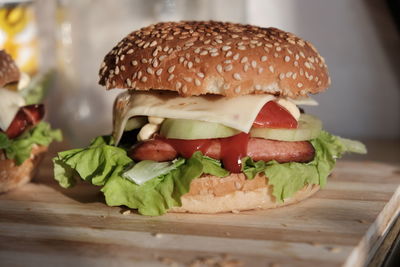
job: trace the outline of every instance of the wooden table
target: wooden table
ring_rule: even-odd
[[[170,214],[158,217],[147,217],[138,215],[120,207],[106,207],[97,188],[83,183],[72,189],[67,190],[60,188],[52,178],[52,167],[48,156],[34,182],[7,194],[0,195],[0,266],[276,266],[362,266],[368,263],[380,264],[386,250],[382,250],[383,239],[400,226],[394,223],[400,212],[400,167],[369,161],[359,162],[340,160],[326,187],[310,199],[295,205],[273,210],[262,210],[216,215]]]

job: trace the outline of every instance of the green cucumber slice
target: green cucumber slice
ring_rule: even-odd
[[[167,138],[180,139],[192,140],[197,139],[202,139],[223,138],[232,136],[240,133],[240,131],[223,125],[218,123],[208,122],[195,120],[185,119],[167,119],[162,123],[160,131],[160,135]]]
[[[321,121],[317,118],[311,115],[305,114],[301,114],[298,123],[298,129],[289,129],[267,128],[251,128],[250,133],[251,137],[256,137],[260,138],[276,140],[285,141],[304,141],[313,139],[317,137],[322,129],[322,125]]]

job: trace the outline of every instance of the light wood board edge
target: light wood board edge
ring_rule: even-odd
[[[357,267],[366,266],[371,262],[385,238],[389,231],[388,231],[394,224],[400,213],[400,186],[398,186],[391,199],[385,206],[378,216],[374,223],[370,226],[366,233],[358,245],[354,248],[352,252],[343,265],[343,267]]]

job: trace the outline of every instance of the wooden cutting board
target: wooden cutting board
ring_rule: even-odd
[[[0,195],[0,266],[276,266],[363,266],[372,259],[400,212],[400,171],[398,167],[372,162],[339,162],[326,187],[311,198],[298,204],[278,209],[214,215],[170,214],[158,217],[146,217],[132,213],[120,207],[106,207],[97,188],[82,183],[73,189],[63,190],[52,180],[52,168],[48,158],[34,182],[7,194]]]

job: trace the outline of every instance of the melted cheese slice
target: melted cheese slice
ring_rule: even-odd
[[[0,128],[1,130],[6,131],[17,113],[20,107],[25,105],[25,101],[23,97],[19,94],[16,92],[8,90],[9,89],[0,88]]]
[[[219,96],[206,96],[178,97],[174,94],[162,92],[161,93],[147,92],[125,92],[117,97],[114,109],[114,138],[118,144],[128,119],[135,116],[151,116],[167,118],[186,119],[214,122],[219,123],[244,132],[248,133],[258,113],[265,104],[276,98],[271,95],[249,95],[230,98]]]

